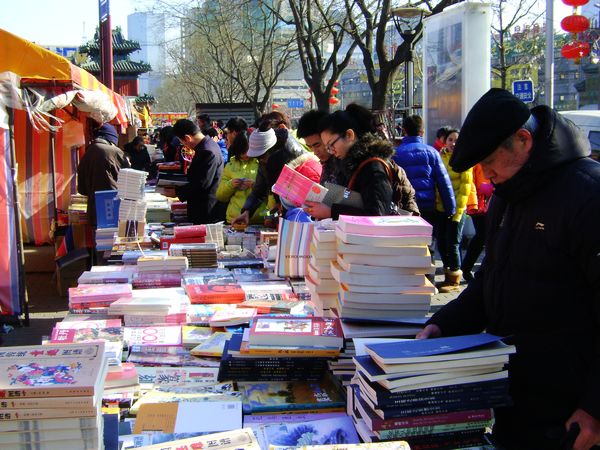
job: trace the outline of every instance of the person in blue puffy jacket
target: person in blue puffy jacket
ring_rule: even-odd
[[[422,137],[424,132],[423,119],[417,115],[411,115],[404,119],[402,127],[404,137],[401,144],[397,148],[395,154],[392,158],[398,165],[404,169],[410,182],[416,191],[416,201],[422,217],[431,224],[435,226],[435,211],[436,189],[439,193],[447,216],[451,216],[455,213],[456,205],[453,189],[446,169],[438,151],[424,142]]]

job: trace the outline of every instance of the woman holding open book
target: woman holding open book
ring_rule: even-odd
[[[403,170],[392,166],[391,157],[395,151],[393,145],[388,141],[380,138],[376,133],[374,116],[366,108],[351,103],[345,110],[335,112],[323,118],[320,125],[322,140],[328,152],[341,161],[342,171],[338,178],[340,184],[360,194],[362,205],[341,203],[333,203],[331,207],[321,203],[307,201],[305,210],[317,219],[329,218],[337,219],[340,214],[348,215],[381,216],[395,214],[395,205],[398,201],[394,197],[394,183],[398,183],[397,188],[403,192],[400,207],[413,213],[419,213],[414,198],[414,190]]]
[[[223,174],[217,189],[216,195],[217,199],[221,202],[227,203],[226,218],[226,223],[231,223],[235,218],[241,214],[241,210],[251,192],[255,182],[257,175],[259,164],[258,160],[247,155],[249,147],[248,136],[246,130],[240,130],[236,135],[228,150],[230,160],[224,167]],[[264,217],[267,207],[264,200],[261,205],[257,207],[255,212],[250,219],[250,224],[264,224]]]

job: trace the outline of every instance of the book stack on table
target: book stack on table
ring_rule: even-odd
[[[77,280],[78,285],[95,284],[107,284],[120,283],[124,284],[131,283],[136,272],[136,268],[132,267],[116,266],[95,266],[91,268],[96,270],[84,271]],[[99,268],[103,268],[106,270],[97,270]]]
[[[319,380],[327,370],[327,360],[338,356],[343,344],[343,337],[338,319],[334,318],[285,316],[258,316],[253,320],[250,328],[243,333],[234,333],[224,347],[219,376],[219,380],[254,381]]]
[[[172,244],[198,244],[205,243],[207,231],[205,225],[190,225],[186,226],[175,226],[172,230],[172,234],[162,234],[160,240],[160,248],[163,250],[168,250]]]
[[[44,449],[87,450],[103,448],[103,424],[101,412],[101,398],[107,369],[103,342],[92,343],[27,346],[4,348],[0,351],[0,393],[2,397],[0,404],[0,448],[8,450],[28,448]]]
[[[147,208],[146,219],[148,223],[156,222],[157,223],[169,222],[171,219],[171,207],[170,209],[168,198],[161,194],[155,192],[146,193]]]
[[[169,255],[174,256],[183,256],[187,258],[189,263],[189,267],[194,268],[217,268],[217,245],[213,243],[199,243],[197,244],[171,244],[169,248]]]
[[[112,284],[99,284],[79,285],[76,287],[69,288],[69,308],[70,312],[82,314],[106,314],[111,304],[120,299],[132,298],[132,288],[131,284],[125,283],[114,283]]]
[[[122,237],[133,237],[138,238],[144,235],[144,227],[146,219],[146,212],[147,206],[144,189],[147,177],[147,172],[127,168],[119,170],[117,184],[118,198],[121,200],[119,208],[119,223],[118,234]]]
[[[362,217],[341,215],[337,224],[336,235],[338,239],[337,260],[331,263],[331,269],[334,279],[341,284],[338,296],[338,313],[342,319],[399,319],[407,317],[424,317],[429,311],[432,296],[436,291],[425,275],[434,271],[427,245],[431,242],[432,226],[419,217],[412,216]]]
[[[187,221],[187,202],[171,202],[171,220],[176,223],[183,223]]]
[[[142,256],[137,259],[137,268],[138,272],[134,277],[132,282],[134,289],[164,288],[181,286],[181,271],[188,269],[188,258],[164,255],[156,256]]]
[[[328,309],[336,306],[339,288],[339,284],[332,276],[330,265],[332,261],[336,259],[337,255],[337,248],[335,232],[332,221],[327,226],[317,223],[313,230],[313,234],[310,246],[310,258],[305,279],[307,288],[311,295],[311,299],[322,314],[323,309]]]
[[[354,417],[357,430],[365,442],[406,439],[414,450],[437,447],[426,447],[433,444],[454,448],[485,443],[483,436],[487,428],[491,426],[492,416],[491,408],[509,406],[511,402],[508,392],[507,372],[504,368],[510,354],[515,352],[514,346],[503,344],[499,337],[487,334],[420,340],[409,340],[366,345],[366,354],[358,355],[354,358],[357,368],[352,387],[348,387],[348,411]]]
[[[128,326],[143,326],[157,324],[179,324],[186,323],[188,319],[188,315],[189,300],[183,289],[179,288],[160,288],[137,290],[133,290],[131,297],[126,298],[122,298],[112,303],[109,309],[109,314],[117,316],[123,316],[125,325]]]

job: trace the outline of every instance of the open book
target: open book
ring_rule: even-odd
[[[307,201],[322,202],[328,191],[325,187],[315,182],[293,169],[288,165],[284,165],[281,173],[275,184],[272,188],[272,191],[288,202],[297,207],[302,206]]]

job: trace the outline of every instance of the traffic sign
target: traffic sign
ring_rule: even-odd
[[[302,99],[288,99],[287,102],[287,107],[291,109],[292,108],[300,108],[300,109],[304,108],[304,100]]]
[[[512,82],[512,87],[513,95],[514,95],[525,103],[533,102],[534,98],[533,81],[531,80],[517,80]]]

